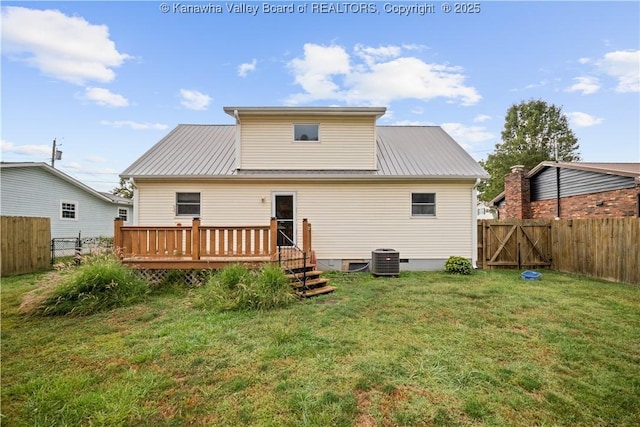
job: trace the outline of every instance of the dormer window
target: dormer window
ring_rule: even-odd
[[[319,124],[294,124],[294,142],[319,141]]]

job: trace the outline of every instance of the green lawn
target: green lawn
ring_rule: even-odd
[[[418,426],[425,425],[570,426],[640,426],[640,288],[545,271],[540,281],[524,282],[516,271],[480,271],[471,276],[451,276],[444,273],[407,273],[398,278],[376,278],[363,274],[329,276],[338,289],[335,293],[301,302],[290,307],[266,312],[208,312],[195,308],[199,289],[149,297],[144,303],[87,317],[22,317],[17,310],[23,295],[35,287],[38,275],[2,279],[2,426],[72,426],[76,425],[179,426]]]

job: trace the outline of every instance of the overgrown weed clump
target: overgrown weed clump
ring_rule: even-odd
[[[84,316],[117,307],[127,306],[141,301],[150,291],[149,284],[144,280],[135,274],[133,270],[123,265],[114,255],[106,254],[84,257],[81,266],[65,266],[59,272],[59,280],[54,287],[40,303],[36,305],[30,314],[47,316],[62,315]]]
[[[201,291],[201,298],[197,305],[203,308],[223,311],[240,310],[267,310],[287,306],[297,300],[295,293],[282,269],[276,265],[266,265],[259,269],[253,270],[241,264],[233,264],[222,269],[210,278]]]

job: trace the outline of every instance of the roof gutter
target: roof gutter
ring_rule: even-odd
[[[410,175],[398,176],[376,175],[342,175],[338,174],[334,175],[287,175],[275,174],[253,175],[241,175],[231,174],[229,175],[203,176],[189,176],[188,179],[203,181],[228,181],[232,180],[239,181],[252,181],[261,180],[284,181],[332,181],[409,181],[474,181],[474,189],[479,179],[478,176],[445,175],[437,176],[420,176]],[[179,175],[169,176],[149,176],[139,175],[135,177],[138,181],[143,180],[158,181],[179,180],[183,180],[188,177]]]

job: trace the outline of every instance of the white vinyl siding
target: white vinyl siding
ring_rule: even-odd
[[[243,116],[241,122],[241,142],[240,169],[326,170],[372,170],[376,168],[375,121],[373,117],[291,116]],[[294,140],[294,124],[319,124],[320,140],[312,143],[304,143]]]
[[[113,236],[114,220],[118,215],[118,207],[124,207],[103,200],[49,172],[40,167],[2,167],[1,177],[2,187],[0,205],[1,214],[9,216],[26,216],[47,217],[51,218],[51,237],[77,237],[79,232],[85,237]],[[62,211],[62,202],[71,202],[76,204],[76,219],[61,219]]]
[[[379,248],[392,248],[398,250],[402,258],[425,259],[445,259],[452,255],[472,258],[473,236],[473,214],[476,207],[472,195],[474,181],[448,181],[402,182],[392,181],[304,183],[296,182],[188,182],[147,182],[138,179],[140,225],[174,225],[179,222],[185,225],[186,217],[176,218],[173,211],[175,192],[201,192],[201,219],[203,225],[267,225],[271,216],[271,194],[280,192],[296,194],[298,238],[302,219],[307,218],[312,225],[313,247],[319,259],[369,259],[372,250]],[[437,195],[437,217],[422,218],[411,215],[411,193],[433,193]]]

